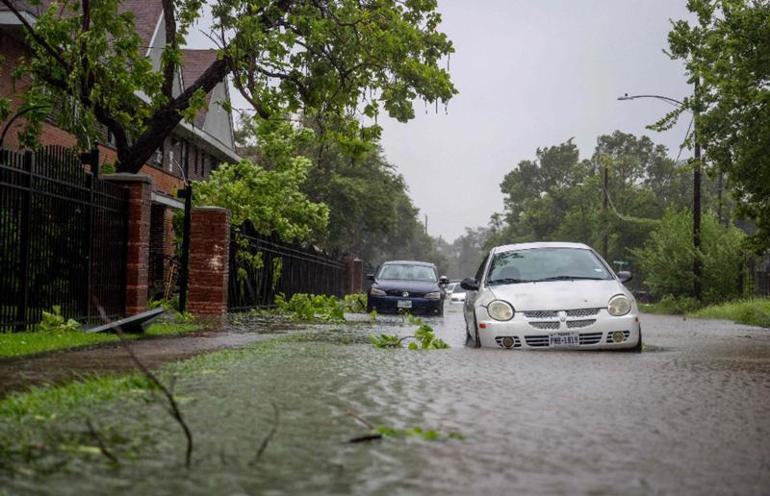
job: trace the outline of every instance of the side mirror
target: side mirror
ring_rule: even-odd
[[[632,273],[628,271],[621,271],[617,273],[617,275],[621,283],[625,283],[630,281],[634,278],[633,277]]]
[[[439,285],[445,285],[449,284],[450,281],[449,280],[446,276],[441,276],[439,280]]]
[[[467,278],[462,280],[460,284],[463,289],[470,291],[476,291],[479,289],[479,285],[477,281],[475,279],[471,278]]]
[[[367,274],[366,278],[371,281],[374,281],[375,279],[375,275],[372,273],[368,274]]]

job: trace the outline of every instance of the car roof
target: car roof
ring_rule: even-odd
[[[436,265],[435,264],[428,262],[417,261],[403,260],[391,260],[393,261],[389,261],[383,262],[383,265],[390,264],[397,264],[418,265],[434,267]]]
[[[591,248],[587,245],[582,243],[568,242],[531,242],[527,243],[522,243],[503,245],[492,248],[491,253],[498,253],[516,250],[522,250],[544,248],[567,248],[591,250]]]

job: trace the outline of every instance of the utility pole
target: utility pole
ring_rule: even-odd
[[[606,260],[608,257],[608,240],[609,236],[608,217],[608,166],[606,158],[603,162],[603,223],[604,227],[603,248],[603,256]]]
[[[693,169],[693,197],[692,220],[692,244],[694,251],[692,266],[693,276],[693,284],[692,291],[693,297],[700,301],[702,297],[702,276],[701,241],[701,191],[702,175],[701,146],[699,140],[698,125],[700,106],[699,92],[700,88],[700,81],[698,76],[694,83],[694,98],[693,119],[694,129],[693,134],[694,146]],[[616,98],[622,101],[643,98],[655,98],[674,104],[680,108],[684,106],[684,102],[666,96],[646,94],[642,95],[626,95]]]
[[[701,148],[699,138],[699,112],[700,108],[699,89],[699,75],[694,82],[694,100],[693,119],[694,129],[693,133],[694,143],[693,195],[693,211],[692,216],[693,224],[692,237],[694,252],[693,263],[692,267],[693,273],[693,297],[699,301],[702,299],[702,270],[701,247],[701,189],[702,177]]]

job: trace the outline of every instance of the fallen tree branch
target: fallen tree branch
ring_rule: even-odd
[[[90,435],[96,442],[101,453],[113,463],[116,465],[120,464],[116,456],[109,450],[101,437],[98,432],[93,425],[90,418],[86,417],[86,424],[89,430]]]
[[[116,326],[115,331],[119,338],[119,342],[139,370],[162,394],[168,403],[166,410],[169,414],[180,426],[185,436],[187,443],[185,459],[185,465],[189,469],[191,465],[191,459],[194,446],[192,432],[183,417],[179,406],[172,393],[158,378],[138,357],[128,343],[120,326]],[[96,307],[102,319],[106,323],[110,322],[103,308],[97,302]]]
[[[262,441],[259,446],[255,455],[250,464],[252,466],[256,464],[259,460],[267,448],[268,445],[276,433],[277,432],[280,420],[280,412],[275,402],[270,401],[273,408],[274,414],[272,426],[266,437]]]

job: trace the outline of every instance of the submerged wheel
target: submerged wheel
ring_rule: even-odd
[[[475,315],[473,320],[474,326],[474,333],[472,337],[466,321],[466,345],[475,348],[480,348],[481,346],[480,339],[478,333],[478,327],[476,322]]]

